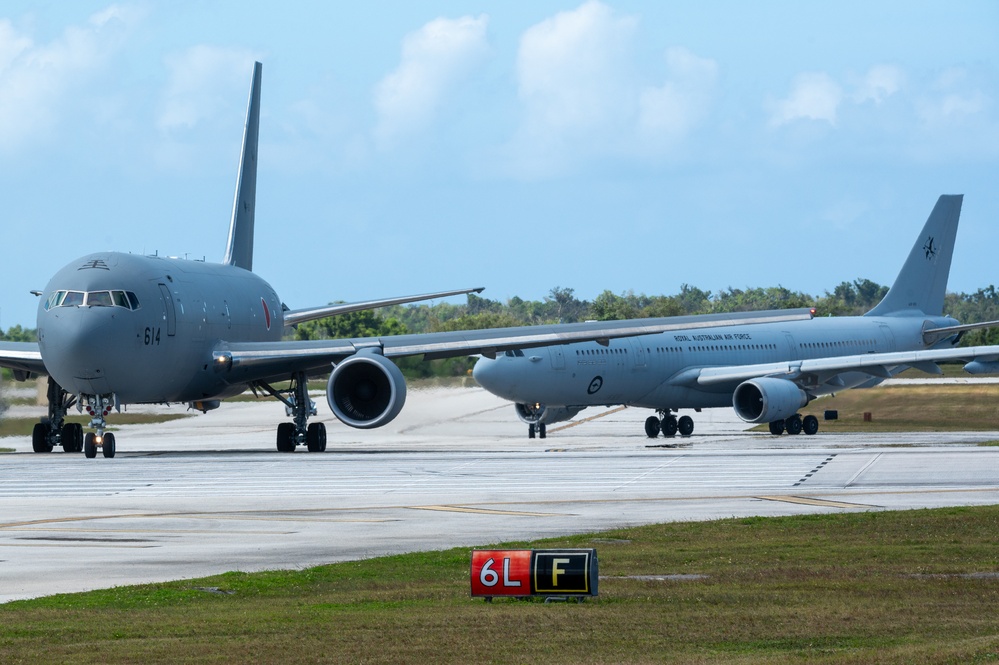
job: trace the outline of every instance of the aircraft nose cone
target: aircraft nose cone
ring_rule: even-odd
[[[509,358],[500,357],[494,360],[482,356],[473,367],[473,378],[485,389],[493,394],[506,399],[516,399],[513,393],[516,389],[517,377],[511,373],[515,371]]]
[[[484,357],[480,357],[476,362],[473,368],[473,377],[478,384],[493,393],[492,387],[496,379],[497,370],[496,372],[497,361]]]
[[[66,307],[50,314],[41,330],[39,345],[47,368],[54,379],[68,391],[91,393],[100,391],[99,387],[94,386],[92,380],[103,381],[106,373],[107,357],[109,350],[109,327],[110,317],[107,312],[96,309]]]

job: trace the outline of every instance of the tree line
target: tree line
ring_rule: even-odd
[[[423,333],[575,322],[593,320],[612,320],[811,307],[815,308],[818,316],[839,316],[860,315],[874,307],[888,291],[888,287],[865,278],[843,283],[819,297],[779,287],[737,289],[730,287],[715,293],[685,284],[674,295],[649,295],[630,292],[619,294],[606,290],[590,301],[577,298],[573,288],[555,287],[541,300],[524,300],[516,296],[503,303],[470,293],[465,304],[438,303],[401,305],[341,315],[299,324],[285,339],[308,340],[384,336],[409,333]],[[946,294],[945,313],[964,323],[999,320],[999,292],[991,285],[972,293]],[[419,358],[408,358],[397,361],[408,377],[464,375],[475,362],[467,358],[456,358],[424,362]],[[999,329],[970,331],[961,340],[962,345],[999,344]],[[35,341],[35,331],[17,325],[0,334],[0,341]]]

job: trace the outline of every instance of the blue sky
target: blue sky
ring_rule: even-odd
[[[939,193],[966,194],[949,290],[969,292],[996,282],[999,202],[999,2],[530,2],[89,2],[5,2],[0,9],[0,214],[5,259],[0,270],[0,326],[34,326],[36,301],[27,291],[43,288],[56,269],[91,251],[114,250],[219,260],[224,251],[252,61],[264,62],[254,267],[291,307],[484,285],[486,297],[540,299],[558,285],[590,300],[601,292],[674,293],[685,283],[709,290],[777,285],[817,295],[843,281],[864,278],[890,284]]]

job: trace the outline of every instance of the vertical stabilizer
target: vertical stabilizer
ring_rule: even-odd
[[[254,64],[240,160],[226,252],[223,263],[252,271],[257,158],[262,64],[256,61]]]
[[[866,315],[873,316],[900,315],[920,313],[935,316],[942,315],[945,294],[962,203],[964,195],[941,195],[938,200],[894,283],[883,300]]]

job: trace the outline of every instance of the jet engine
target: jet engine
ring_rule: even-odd
[[[740,384],[733,393],[733,406],[737,415],[745,421],[753,423],[763,423],[786,419],[794,414],[809,401],[808,395],[792,382],[785,379],[764,377],[746,381]]]
[[[580,412],[584,407],[562,407],[554,408],[539,404],[528,404],[516,403],[515,408],[518,417],[524,422],[530,424],[543,424],[547,425],[568,420]]]
[[[406,394],[406,384],[402,373],[393,362],[374,350],[362,350],[338,364],[331,374],[327,386],[327,401],[334,415],[344,423],[355,428],[368,429],[382,426],[393,420],[400,412],[405,402]]]

